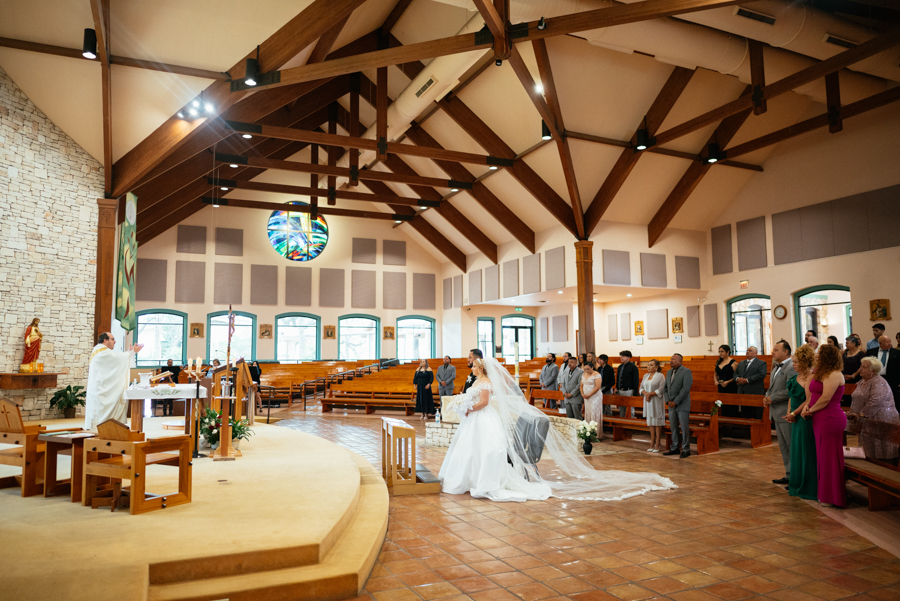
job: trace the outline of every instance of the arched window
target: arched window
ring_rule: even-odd
[[[374,316],[362,314],[349,314],[338,318],[338,352],[340,360],[363,360],[378,359],[380,355],[380,320]]]
[[[770,354],[773,348],[772,319],[770,297],[763,295],[742,295],[729,300],[727,305],[729,324],[729,339],[733,354],[742,355],[746,353],[748,347],[755,346],[760,354]]]
[[[137,312],[137,325],[134,336],[134,344],[144,344],[142,351],[137,355],[136,367],[163,365],[168,359],[172,359],[175,364],[182,365],[186,363],[187,314],[179,311],[156,309],[152,309]]]
[[[256,342],[256,316],[252,314],[234,311],[235,321],[235,328],[231,341],[231,350],[230,357],[232,361],[242,357],[249,362],[255,360]],[[225,363],[228,340],[228,333],[229,327],[227,310],[208,314],[207,335],[207,357],[209,361],[216,358]]]
[[[534,354],[534,318],[529,316],[514,315],[501,317],[502,345],[502,357],[513,361],[515,357],[515,343],[518,342],[518,355],[520,361],[532,359]]]
[[[495,320],[491,317],[479,317],[477,320],[477,331],[478,347],[482,352],[484,357],[494,357],[495,353],[495,344],[494,340],[495,334]]]
[[[820,344],[826,343],[828,336],[835,335],[842,346],[845,338],[852,332],[852,318],[851,297],[849,288],[837,285],[822,285],[808,288],[799,291],[794,294],[794,310],[796,329],[796,339],[799,346],[805,339],[805,333],[809,330],[815,331]]]
[[[297,362],[318,360],[320,356],[320,317],[311,314],[301,313],[286,313],[275,316],[275,360],[282,362]]]
[[[424,316],[405,316],[397,319],[396,333],[397,353],[397,359],[410,361],[431,358],[435,356],[435,339],[434,332],[435,320]]]

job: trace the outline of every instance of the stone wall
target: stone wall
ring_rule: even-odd
[[[0,68],[0,312],[3,316],[0,326],[0,372],[16,372],[24,354],[24,330],[35,316],[41,319],[40,327],[44,336],[40,358],[46,372],[63,372],[58,385],[86,385],[87,367],[92,346],[95,292],[97,198],[103,197],[103,174],[101,165],[52,122],[29,100],[4,71]],[[59,416],[48,407],[54,389],[0,391],[0,395],[20,404],[26,420]]]

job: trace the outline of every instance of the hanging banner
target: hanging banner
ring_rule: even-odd
[[[118,260],[116,304],[116,319],[120,321],[121,327],[126,331],[133,331],[136,326],[135,287],[137,243],[136,238],[136,196],[129,192],[126,197],[125,208],[125,218],[120,231],[120,244]]]

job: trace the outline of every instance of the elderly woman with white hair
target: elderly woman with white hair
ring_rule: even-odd
[[[879,373],[883,364],[875,357],[867,356],[862,359],[859,374],[861,378],[851,396],[852,402],[848,420],[868,419],[895,424],[900,424],[900,416],[895,406],[893,396],[888,382]],[[861,433],[859,439],[867,458],[880,460],[895,463],[900,453],[898,445],[874,438],[868,437]]]

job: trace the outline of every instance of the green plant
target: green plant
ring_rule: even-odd
[[[83,386],[72,386],[70,385],[65,388],[58,389],[50,400],[50,404],[51,408],[56,408],[63,411],[67,409],[85,405],[86,393]]]
[[[221,415],[222,414],[208,407],[200,419],[200,434],[204,435],[208,443],[212,446],[219,442],[222,424]],[[238,439],[245,440],[249,439],[253,433],[247,420],[236,421],[233,417],[228,420],[232,430],[232,440]]]
[[[249,426],[249,422],[245,419],[238,422],[232,419],[231,421],[232,433],[232,439],[248,440],[253,433],[253,432]]]

